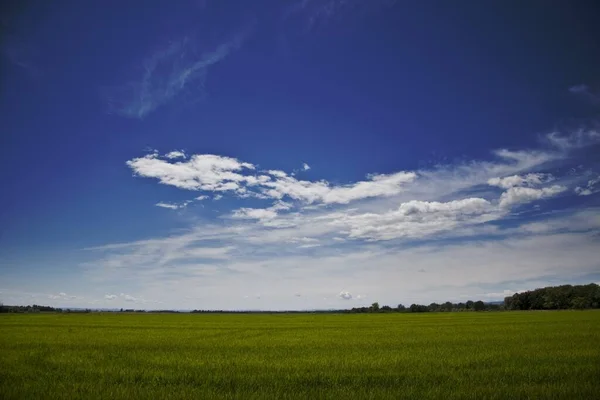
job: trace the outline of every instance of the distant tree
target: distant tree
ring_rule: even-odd
[[[468,310],[472,310],[474,307],[474,302],[472,300],[468,300],[466,303],[466,309]]]
[[[381,311],[384,312],[389,312],[393,311],[391,307],[387,305],[385,305],[381,307]]]
[[[428,306],[416,304],[412,304],[410,307],[410,312],[425,312],[429,311],[429,310]]]
[[[474,307],[473,305],[475,311],[484,311],[486,307],[485,308],[485,303],[482,302],[484,301],[479,300],[474,303]]]
[[[453,305],[452,303],[448,301],[449,302],[445,302],[442,306],[443,311],[452,311],[453,309]]]
[[[600,308],[600,286],[596,284],[592,283],[587,285],[566,285],[551,287],[540,288],[535,290],[518,293],[504,299],[504,308],[508,310],[529,310],[544,309],[548,310],[555,309],[584,308]]]
[[[379,303],[377,302],[373,302],[370,308],[371,313],[372,312],[379,312],[380,308]]]
[[[398,304],[397,308],[395,309],[399,312],[403,312],[406,311],[406,307],[402,304]]]
[[[572,308],[577,309],[583,309],[588,308],[588,302],[585,297],[576,297],[571,301],[572,307]]]

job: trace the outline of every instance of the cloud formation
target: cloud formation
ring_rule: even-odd
[[[177,150],[175,150],[165,154],[165,157],[168,159],[186,158],[186,156],[185,152]]]
[[[340,232],[346,232],[348,237],[355,239],[360,238],[372,241],[377,240],[387,240],[403,238],[420,238],[460,227],[479,224],[496,219],[500,216],[494,209],[489,201],[481,198],[469,198],[443,203],[439,202],[411,201],[401,204],[396,210],[380,213],[362,213],[354,212],[331,216],[329,224],[340,227]]]
[[[401,192],[404,185],[413,181],[417,177],[414,172],[398,172],[390,174],[380,174],[368,175],[367,180],[345,185],[333,185],[324,180],[316,181],[300,180],[280,170],[269,170],[257,173],[255,165],[231,157],[209,154],[193,155],[186,161],[173,162],[155,153],[144,156],[127,161],[127,165],[132,169],[137,176],[158,179],[160,183],[188,190],[212,192],[229,192],[241,197],[253,197],[280,200],[286,198],[306,203],[347,204],[353,201],[368,198],[393,195]]]
[[[70,300],[77,299],[77,296],[73,295],[69,295],[64,292],[61,292],[57,294],[49,294],[47,297],[52,300]]]
[[[589,196],[596,193],[600,192],[600,176],[596,177],[596,178],[588,180],[587,184],[584,187],[578,186],[574,189],[577,194],[581,196]]]
[[[531,202],[531,201],[549,198],[557,195],[567,190],[566,186],[554,185],[549,187],[538,189],[523,187],[512,187],[501,195],[499,204],[501,208],[509,208],[513,206]]]
[[[352,295],[351,293],[346,291],[343,291],[338,294],[338,297],[344,300],[351,300],[353,296]]]
[[[154,204],[158,207],[170,209],[175,210],[180,208],[178,205],[169,203],[161,202]]]
[[[517,186],[532,186],[539,185],[545,182],[551,181],[554,178],[549,174],[532,173],[525,175],[514,175],[506,177],[500,178],[496,177],[488,180],[488,184],[492,186],[496,186],[504,189],[508,189]]]
[[[204,217],[210,204],[205,203],[187,229],[174,231],[170,235],[127,243],[118,243],[89,249],[89,260],[81,265],[90,278],[108,283],[144,287],[140,292],[130,295],[141,303],[145,296],[152,298],[155,291],[193,298],[200,303],[189,307],[232,308],[221,292],[248,293],[248,283],[252,282],[252,290],[273,302],[281,301],[289,307],[339,307],[339,300],[359,300],[357,293],[367,293],[382,304],[426,300],[453,300],[442,293],[466,293],[481,297],[487,293],[500,293],[506,288],[535,287],[557,277],[587,276],[597,271],[597,235],[600,231],[600,213],[596,208],[579,211],[552,209],[557,203],[544,201],[556,196],[575,196],[583,178],[589,182],[589,172],[568,172],[558,167],[569,158],[570,151],[589,140],[552,136],[557,145],[545,141],[541,149],[494,151],[487,160],[475,160],[408,171],[393,171],[383,174],[370,174],[363,180],[333,184],[323,179],[300,179],[285,171],[263,168],[256,164],[226,156],[203,154],[171,159],[156,152],[127,162],[136,176],[177,188],[201,198],[227,196],[229,201],[214,205],[220,218]],[[253,295],[246,299],[249,308],[263,308]],[[302,293],[302,302],[287,303],[294,293]],[[517,286],[506,282],[507,277],[529,283]],[[432,298],[429,289],[442,298]]]

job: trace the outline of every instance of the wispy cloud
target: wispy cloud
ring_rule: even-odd
[[[175,210],[186,208],[192,201],[193,200],[190,200],[179,203],[175,203],[161,202],[156,203],[155,206],[168,209]],[[197,200],[201,200],[201,198],[196,198]]]
[[[160,107],[173,101],[186,90],[194,91],[196,96],[202,95],[207,74],[210,68],[223,60],[240,47],[252,31],[253,25],[248,25],[228,39],[210,50],[198,51],[196,47],[197,41],[191,36],[174,41],[164,48],[155,52],[142,63],[144,72],[140,80],[130,82],[109,90],[108,99],[110,111],[124,116],[142,119]]]
[[[174,210],[179,209],[179,206],[175,204],[160,202],[155,204],[158,207],[170,209]]]
[[[600,94],[593,92],[589,86],[585,84],[579,84],[571,87],[569,89],[570,92],[576,95],[581,96],[596,105],[600,105]]]
[[[77,296],[73,295],[68,295],[68,294],[64,292],[61,292],[57,294],[50,294],[46,297],[51,300],[73,300],[78,298]]]
[[[581,196],[589,196],[596,193],[600,192],[600,175],[596,177],[596,178],[588,180],[585,186],[578,186],[574,189],[577,194]]]
[[[330,24],[332,21],[344,19],[351,16],[359,15],[363,15],[372,10],[376,10],[385,7],[390,7],[395,4],[396,0],[372,0],[368,1],[356,0],[296,0],[289,6],[283,9],[282,20],[287,26],[292,22],[296,25],[300,32],[306,34],[317,30]]]

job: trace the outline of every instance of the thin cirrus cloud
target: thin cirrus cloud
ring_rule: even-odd
[[[181,203],[177,203],[159,202],[154,205],[161,208],[163,208],[173,210],[177,210],[186,208],[186,207],[193,201],[189,200]],[[197,197],[199,198],[195,198],[198,200],[202,200],[202,196]]]
[[[143,61],[143,74],[140,79],[109,89],[107,97],[110,111],[126,117],[142,119],[160,107],[176,100],[184,91],[190,91],[194,96],[201,97],[204,93],[204,86],[207,75],[210,68],[227,58],[231,53],[240,48],[252,30],[254,24],[249,24],[226,41],[211,49],[199,52],[195,48],[197,41],[191,37],[186,37],[172,42],[163,49],[159,50]],[[185,155],[175,152],[169,153],[175,158]]]
[[[600,95],[593,92],[589,86],[585,84],[579,84],[573,86],[569,88],[569,91],[574,94],[585,98],[595,105],[600,105]]]
[[[352,16],[363,15],[370,10],[375,10],[384,7],[392,7],[397,0],[373,0],[369,1],[353,0],[297,0],[283,10],[282,21],[287,25],[297,26],[301,33],[307,34],[320,28],[326,26],[333,21],[347,18]]]

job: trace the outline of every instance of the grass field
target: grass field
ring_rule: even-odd
[[[173,398],[265,398],[288,399],[339,398],[548,399],[600,399],[600,311],[568,311],[564,312],[540,312],[320,315],[303,314],[263,315],[117,314],[0,314],[0,399],[74,398],[88,399]]]

